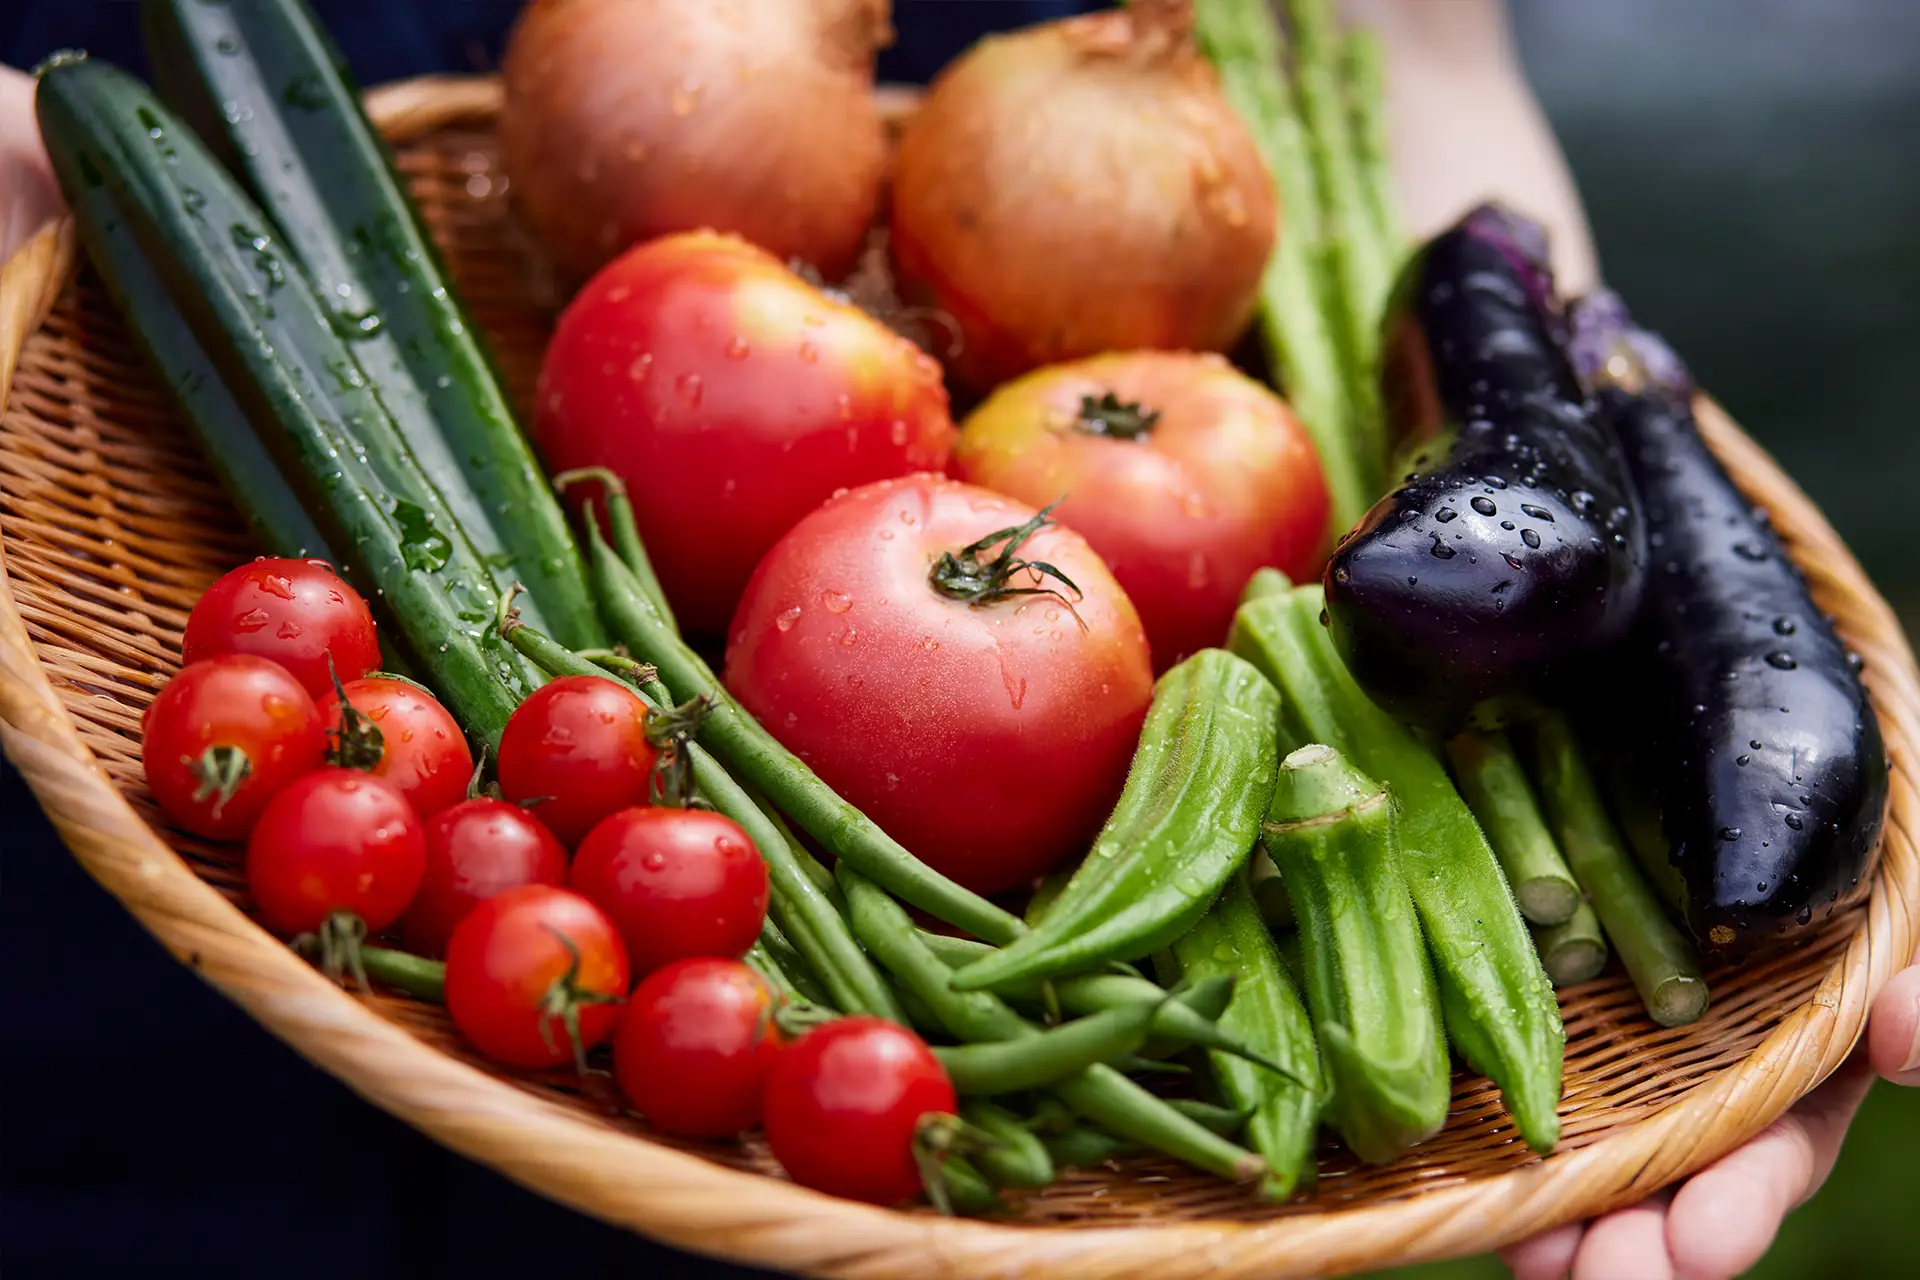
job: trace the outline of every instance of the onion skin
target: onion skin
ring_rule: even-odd
[[[515,24],[504,57],[505,104],[499,121],[502,156],[519,213],[564,273],[583,278],[636,242],[681,230],[711,229],[735,233],[785,260],[800,259],[834,280],[851,268],[877,215],[886,156],[882,120],[873,95],[873,54],[891,38],[888,0],[812,0],[768,5],[747,0],[533,0]]]
[[[962,383],[981,391],[1033,368],[1112,350],[1226,350],[1246,326],[1276,236],[1275,188],[1250,135],[1218,92],[1214,73],[1177,24],[1130,9],[1102,12],[983,40],[941,74],[902,132],[891,189],[890,239],[906,295],[953,317],[962,338],[948,365]]]

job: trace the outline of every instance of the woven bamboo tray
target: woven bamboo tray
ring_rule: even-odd
[[[0,289],[0,742],[82,864],[175,954],[316,1064],[437,1140],[579,1210],[686,1248],[797,1271],[844,1277],[1308,1277],[1471,1253],[1645,1197],[1747,1140],[1838,1067],[1860,1035],[1873,994],[1914,954],[1920,886],[1913,751],[1920,740],[1920,680],[1895,618],[1814,506],[1721,412],[1703,402],[1702,427],[1749,493],[1767,507],[1822,603],[1861,655],[1893,760],[1892,806],[1872,898],[1833,919],[1808,945],[1742,970],[1710,974],[1714,1007],[1697,1025],[1656,1029],[1619,971],[1561,994],[1568,1034],[1561,1150],[1541,1161],[1517,1140],[1486,1080],[1458,1075],[1447,1129],[1402,1161],[1370,1170],[1328,1147],[1315,1200],[1277,1208],[1172,1163],[1142,1157],[1104,1171],[1070,1174],[993,1224],[882,1210],[819,1196],[782,1180],[761,1143],[686,1144],[659,1139],[621,1111],[603,1079],[499,1074],[469,1054],[439,1009],[396,997],[355,995],[332,985],[251,920],[236,853],[167,832],[146,794],[138,761],[139,715],[176,666],[182,625],[203,586],[253,553],[244,532],[61,228],[50,228],[6,263]],[[500,97],[494,81],[427,79],[379,89],[368,100],[515,395],[525,402],[557,299],[550,276],[511,222],[490,128]]]

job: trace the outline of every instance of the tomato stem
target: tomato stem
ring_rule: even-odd
[[[1121,401],[1115,392],[1109,391],[1100,397],[1083,396],[1075,423],[1078,429],[1088,434],[1105,436],[1124,441],[1136,441],[1145,438],[1157,424],[1161,416],[1159,411],[1146,409],[1140,402]]]
[[[543,1041],[550,1050],[556,1047],[552,1037],[551,1022],[558,1017],[566,1031],[578,1074],[587,1075],[586,1051],[580,1027],[579,1012],[583,1006],[624,1003],[624,995],[584,990],[579,986],[579,975],[582,961],[579,949],[570,937],[549,925],[542,925],[569,953],[568,969],[549,986],[541,1001],[539,1029]]]
[[[326,732],[331,744],[326,755],[327,763],[340,767],[371,773],[380,763],[384,755],[384,735],[375,722],[355,707],[347,696],[329,652],[327,659],[329,673],[340,708],[339,728],[329,728]]]
[[[217,796],[209,815],[216,821],[221,818],[224,805],[231,800],[252,770],[252,761],[242,747],[229,744],[217,744],[207,748],[198,758],[183,755],[182,762],[198,783],[192,797],[197,804]]]
[[[942,552],[929,573],[929,581],[937,592],[980,608],[1014,596],[1050,595],[1064,604],[1084,632],[1086,625],[1073,606],[1083,594],[1074,582],[1054,565],[1019,557],[1017,553],[1032,537],[1053,524],[1049,517],[1058,501],[1042,509],[1026,523],[997,530],[955,552]],[[1009,586],[1020,572],[1030,575],[1033,586]],[[1056,587],[1044,585],[1050,577],[1075,594],[1072,600]]]
[[[349,973],[362,991],[371,990],[363,958],[363,947],[368,927],[358,914],[348,911],[335,911],[329,915],[316,932],[299,935],[291,944],[295,951],[315,964],[331,980],[340,985]]]
[[[701,724],[715,707],[711,694],[701,693],[681,704],[660,709],[649,708],[645,718],[645,735],[658,752],[649,787],[649,798],[653,804],[681,808],[691,807],[693,799],[693,782],[689,747]]]

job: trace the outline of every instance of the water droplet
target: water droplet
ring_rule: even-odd
[[[1797,631],[1797,625],[1794,619],[1784,615],[1775,619],[1772,626],[1775,633],[1783,636],[1792,635]]]
[[[937,651],[940,647],[939,642],[930,637],[923,637],[921,644],[922,649],[929,652]]]
[[[857,689],[861,688],[864,683],[863,678],[857,674],[849,674],[847,678],[847,682],[850,688]]]
[[[1484,516],[1491,516],[1495,514],[1497,509],[1494,503],[1489,499],[1483,496],[1476,496],[1471,499],[1470,504],[1475,511]]]
[[[897,447],[905,445],[908,439],[909,430],[908,423],[903,419],[896,418],[891,421],[889,429],[889,438],[892,444]]]
[[[1436,533],[1429,552],[1436,558],[1447,560],[1454,558],[1457,553],[1452,547],[1445,545]]]
[[[262,630],[270,620],[270,615],[263,609],[255,608],[234,618],[232,630],[240,634],[251,634]]]
[[[903,510],[899,512],[899,519],[904,525],[913,526],[917,523],[917,519],[913,513],[909,511]]]
[[[895,532],[887,528],[883,528],[878,531],[877,535],[880,540],[893,540],[895,536]]]
[[[746,359],[750,354],[751,348],[744,338],[736,334],[729,341],[726,346],[725,351],[727,358],[738,361]]]
[[[790,631],[799,618],[802,612],[801,606],[794,605],[778,614],[775,619],[776,628],[783,633]]]
[[[1769,553],[1766,547],[1760,543],[1749,541],[1734,543],[1732,549],[1737,556],[1752,562],[1761,562],[1769,559]]]
[[[1521,531],[1521,540],[1530,548],[1539,548],[1541,544],[1540,535],[1534,530],[1530,528]]]
[[[809,364],[817,363],[819,356],[818,347],[810,340],[803,340],[799,345],[797,352],[798,356],[802,363]]]
[[[683,372],[675,377],[675,389],[682,401],[690,408],[697,408],[701,403],[703,395],[703,383],[700,375],[693,372]]]
[[[631,296],[632,291],[630,286],[623,284],[610,288],[605,296],[608,302],[617,303],[622,302]]]
[[[1774,668],[1780,670],[1793,670],[1797,668],[1797,660],[1789,653],[1781,649],[1767,653],[1766,658],[1767,663]]]
[[[1522,503],[1520,507],[1522,513],[1531,518],[1548,523],[1554,523],[1554,516],[1548,509],[1532,504]]]
[[[845,646],[851,646],[855,644],[857,639],[857,631],[853,626],[849,626],[842,634],[837,637],[839,643]]]
[[[1750,756],[1743,753],[1736,757],[1735,762],[1737,766],[1744,767],[1750,763]]]
[[[1718,833],[1720,839],[1724,841],[1736,841],[1741,838],[1742,832],[1738,827],[1727,826],[1720,829]]]
[[[665,867],[667,859],[663,853],[657,850],[647,853],[642,860],[643,867],[652,871],[660,871]]]
[[[702,87],[696,82],[689,80],[676,87],[670,92],[669,103],[672,114],[677,117],[687,117],[698,107]]]
[[[1782,816],[1785,825],[1792,830],[1798,831],[1804,829],[1804,822],[1798,813],[1789,812]]]
[[[1444,524],[1449,523],[1458,517],[1458,513],[1455,509],[1449,508],[1443,508],[1435,513],[1434,518],[1436,522]]]
[[[1205,588],[1210,580],[1209,566],[1205,554],[1196,550],[1190,556],[1187,568],[1187,584],[1190,589],[1197,590]]]
[[[627,377],[635,383],[644,383],[650,375],[653,358],[651,353],[641,353],[628,364]]]
[[[830,613],[841,614],[845,613],[850,609],[852,602],[851,597],[846,593],[830,590],[825,590],[820,593],[820,602]]]
[[[298,624],[290,620],[282,623],[275,633],[278,639],[291,641],[298,638],[302,633]]]

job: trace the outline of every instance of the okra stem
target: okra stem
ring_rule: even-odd
[[[1544,968],[1556,987],[1576,985],[1598,976],[1604,969],[1609,956],[1609,949],[1598,917],[1591,905],[1583,900],[1569,919],[1555,926],[1534,926],[1534,937]]]
[[[1536,802],[1524,770],[1505,734],[1466,731],[1446,744],[1455,781],[1499,859],[1522,913],[1534,924],[1553,925],[1568,921],[1582,901],[1581,892]]]
[[[602,538],[589,533],[589,553],[601,604],[611,628],[635,656],[656,666],[664,685],[682,700],[703,695],[711,698],[713,709],[700,726],[699,739],[711,752],[840,860],[849,863],[904,900],[985,940],[1003,945],[1026,932],[1021,920],[928,867],[837,794],[732,700],[707,664],[679,638],[648,600],[631,573]]]
[[[1701,1016],[1708,1006],[1708,990],[1691,944],[1667,916],[1612,823],[1565,718],[1552,713],[1531,725],[1532,760],[1542,799],[1574,873],[1655,1022],[1663,1026],[1685,1025]]]

